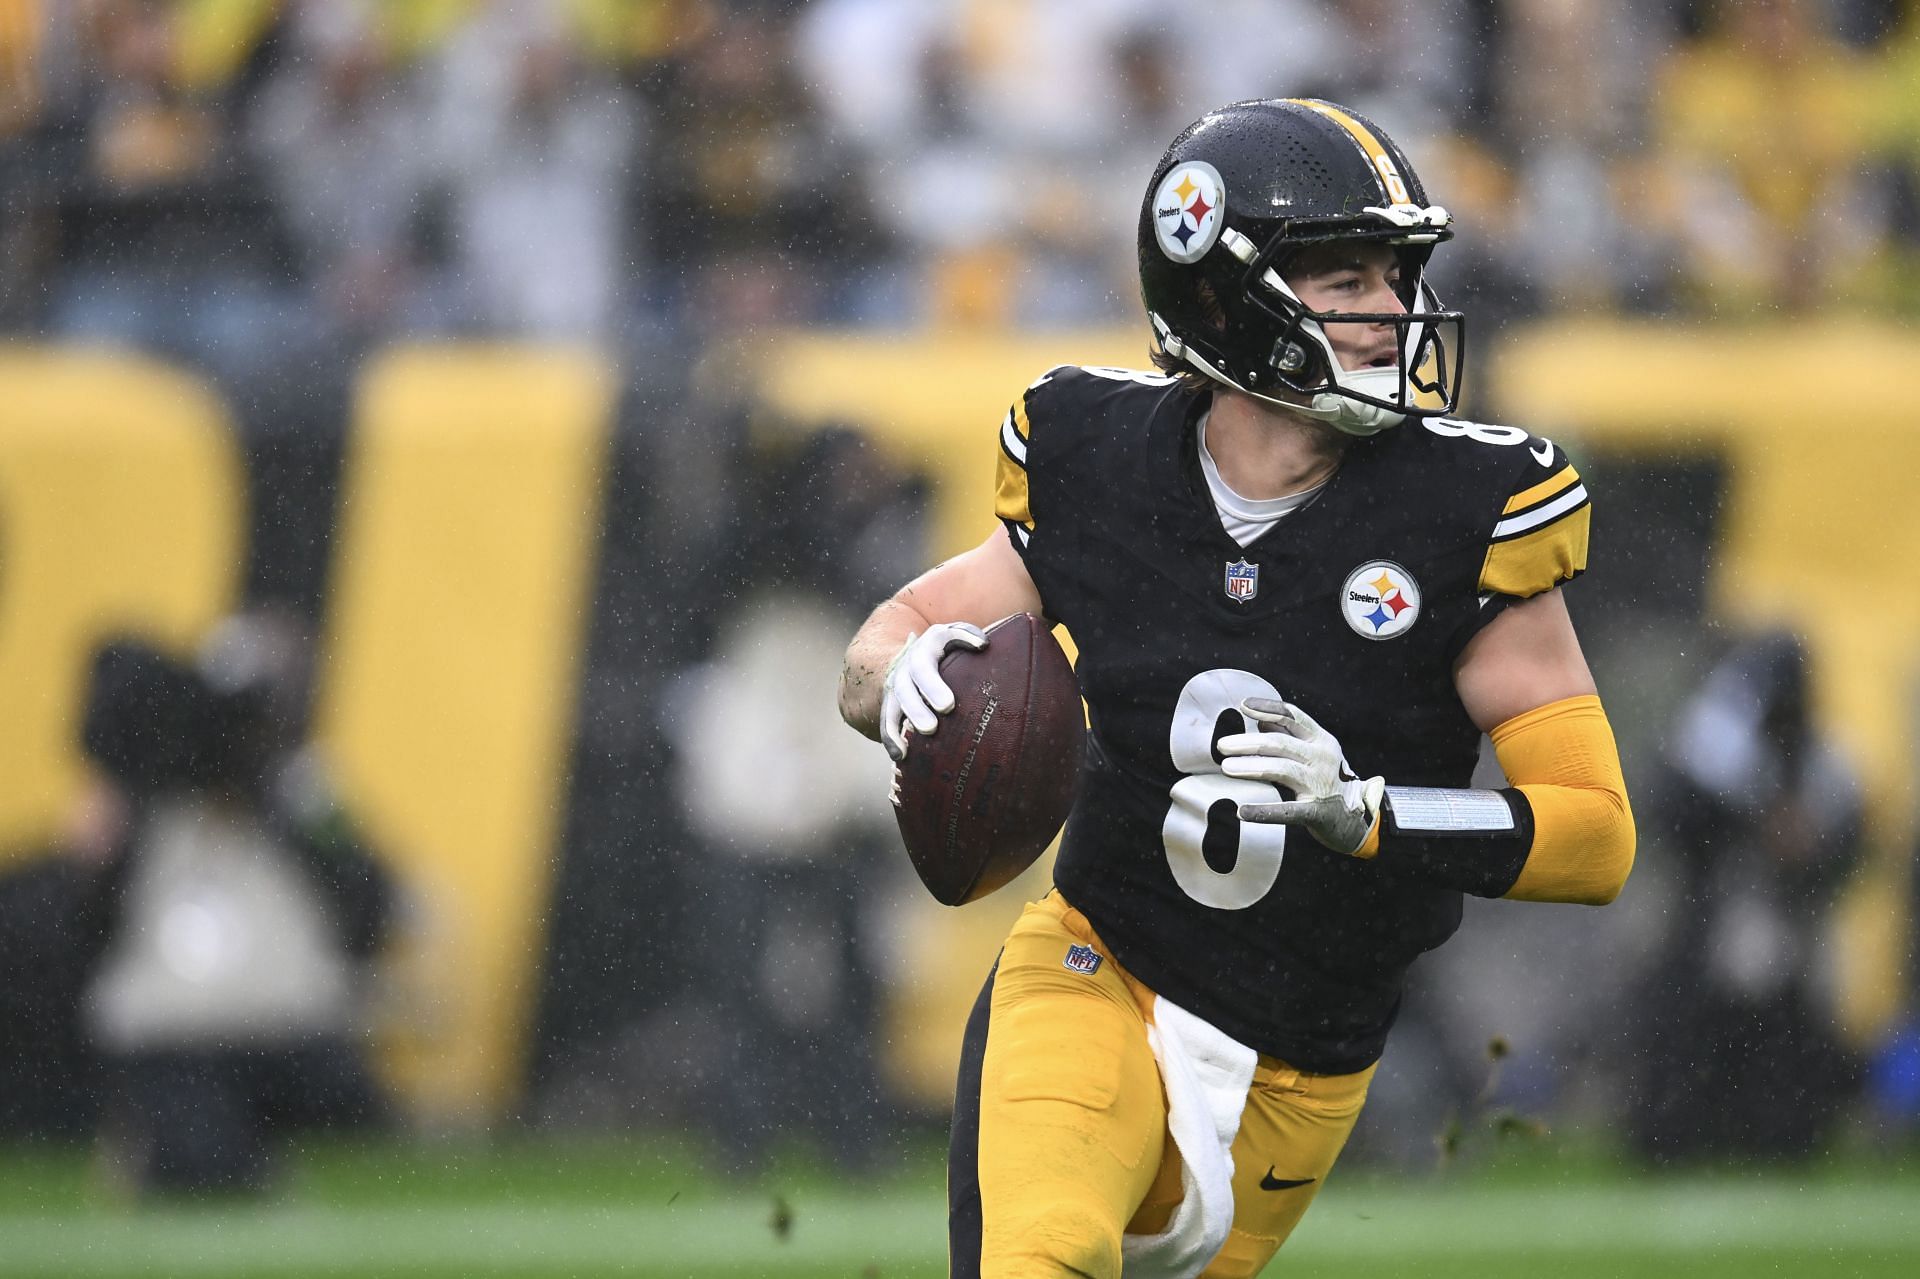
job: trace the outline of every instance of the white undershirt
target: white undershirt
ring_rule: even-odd
[[[1201,468],[1224,529],[1241,547],[1248,545],[1280,520],[1311,503],[1324,489],[1328,481],[1297,493],[1271,499],[1250,499],[1235,493],[1223,480],[1206,444],[1206,432],[1210,412],[1203,415],[1196,428]]]

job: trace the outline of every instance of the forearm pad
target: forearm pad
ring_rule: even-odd
[[[1533,817],[1527,797],[1518,790],[1448,790],[1388,785],[1385,790],[1379,821],[1356,857],[1377,858],[1382,865],[1444,887],[1483,897],[1501,897],[1514,883],[1524,865],[1533,839]]]
[[[1598,697],[1586,694],[1536,708],[1497,726],[1490,735],[1498,758],[1511,784],[1526,798],[1533,812],[1533,845],[1515,881],[1503,895],[1509,899],[1602,905],[1616,899],[1635,862],[1636,832],[1614,736]]]
[[[1499,760],[1513,785],[1500,791],[1449,791],[1387,786],[1379,823],[1357,855],[1449,888],[1479,896],[1604,905],[1619,894],[1633,863],[1635,834],[1616,747],[1599,698],[1587,695],[1547,704],[1497,726],[1491,734]]]

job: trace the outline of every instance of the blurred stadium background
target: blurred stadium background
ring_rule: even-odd
[[[1145,365],[1130,246],[1140,190],[1161,147],[1200,110],[1237,97],[1321,95],[1353,104],[1395,132],[1461,228],[1434,268],[1443,297],[1470,313],[1469,416],[1520,422],[1566,445],[1599,495],[1594,570],[1568,593],[1618,729],[1642,829],[1637,877],[1608,911],[1470,903],[1468,927],[1423,967],[1342,1174],[1275,1269],[1288,1274],[1920,1274],[1920,1032],[1911,991],[1919,534],[1920,400],[1920,5],[1892,0],[814,0],[0,0],[0,1117],[0,1275],[933,1274],[942,1271],[941,1131],[963,1016],[1005,926],[1045,871],[959,913],[925,900],[893,844],[882,755],[837,724],[831,690],[840,644],[885,590],[989,530],[993,436],[1007,401],[1053,363]]]

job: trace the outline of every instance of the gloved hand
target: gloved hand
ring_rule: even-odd
[[[1277,785],[1295,798],[1273,803],[1240,805],[1240,820],[1303,827],[1327,848],[1346,855],[1358,852],[1365,844],[1380,816],[1385,786],[1382,776],[1360,780],[1346,763],[1339,741],[1296,705],[1252,697],[1242,704],[1243,712],[1260,726],[1260,731],[1228,735],[1218,742],[1223,774]]]
[[[896,763],[905,758],[907,747],[906,730],[909,725],[916,734],[930,734],[937,730],[939,715],[950,712],[956,703],[953,692],[939,676],[939,664],[948,649],[958,645],[977,652],[989,643],[982,629],[967,622],[933,624],[923,633],[911,636],[888,666],[879,722],[881,742]]]

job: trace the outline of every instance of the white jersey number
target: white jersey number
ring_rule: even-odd
[[[1237,830],[1238,854],[1230,872],[1214,871],[1205,858],[1204,843],[1217,804],[1272,803],[1285,797],[1271,784],[1224,776],[1214,755],[1215,729],[1222,715],[1232,711],[1244,727],[1235,731],[1256,731],[1239,709],[1245,699],[1256,696],[1278,700],[1281,695],[1267,680],[1245,671],[1224,668],[1201,672],[1186,683],[1178,699],[1170,731],[1170,754],[1175,767],[1186,775],[1170,789],[1171,805],[1163,825],[1163,844],[1170,869],[1178,885],[1193,899],[1212,908],[1238,911],[1259,902],[1271,889],[1282,865],[1287,830],[1286,826],[1241,822],[1232,808],[1224,814]]]
[[[1176,380],[1173,375],[1141,370],[1108,366],[1079,366],[1083,372],[1108,380],[1135,383],[1148,386],[1168,386]]]
[[[1442,437],[1464,438],[1483,444],[1508,446],[1523,443],[1530,437],[1525,429],[1518,427],[1467,422],[1441,418],[1430,418],[1425,421],[1426,429]]]

